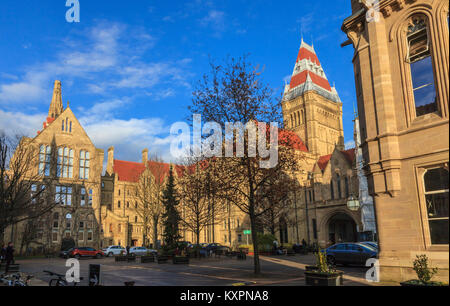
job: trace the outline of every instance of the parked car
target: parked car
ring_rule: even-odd
[[[377,250],[379,249],[378,247],[378,243],[369,241],[365,242],[361,242],[361,244],[367,245],[372,247],[373,248]]]
[[[370,258],[376,258],[379,251],[370,246],[359,243],[341,243],[332,246],[322,251],[326,252],[328,263],[332,265],[338,264],[342,264],[346,265],[350,264],[361,265],[365,265],[366,261]]]
[[[100,258],[104,256],[105,255],[103,251],[101,250],[97,250],[93,248],[89,247],[75,247],[68,253],[68,257],[80,258],[81,257],[89,257]]]
[[[211,243],[206,246],[206,249],[209,253],[210,251],[214,252],[219,249],[223,247],[221,244],[215,243]]]
[[[139,256],[147,255],[148,253],[157,254],[157,251],[152,249],[148,249],[144,247],[131,247],[129,252],[131,256],[133,253],[134,255]]]
[[[64,258],[68,259],[67,258],[69,257],[69,253],[74,249],[72,248],[71,248],[67,250],[63,250],[59,253],[59,257]]]
[[[109,246],[106,248],[105,248],[102,250],[105,255],[106,253],[106,256],[111,257],[109,256],[121,255],[122,253],[125,254],[127,253],[127,251],[124,247],[116,245],[112,245],[114,246]]]

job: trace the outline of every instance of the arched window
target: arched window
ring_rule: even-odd
[[[90,153],[87,151],[81,150],[80,153],[79,172],[79,178],[82,179],[89,179],[90,158]]]
[[[57,169],[57,177],[70,178],[74,177],[73,176],[73,167],[74,153],[72,149],[59,147],[61,148],[58,148]]]
[[[332,178],[330,185],[331,196],[331,200],[334,200],[335,199],[334,190],[334,185],[333,180]]]
[[[337,179],[336,179],[338,194],[338,198],[340,199],[342,198],[341,185],[341,179],[339,174],[337,174]]]
[[[50,176],[50,172],[51,154],[51,147],[49,146],[42,145],[40,146],[39,157],[39,175],[41,175]]]
[[[416,113],[416,117],[431,113],[438,111],[436,90],[435,85],[433,65],[433,60],[431,54],[431,43],[426,18],[424,15],[417,15],[412,17],[408,26],[407,35],[408,51],[407,60],[410,64],[411,77],[413,94]]]
[[[301,110],[300,115],[300,124],[304,124],[304,112],[305,111]]]
[[[350,194],[349,193],[349,182],[348,177],[345,177],[345,192],[346,198],[349,198]]]
[[[449,244],[449,173],[447,169],[443,168],[437,168],[435,169],[431,169],[426,172],[424,176],[425,197],[430,235],[432,244]]]

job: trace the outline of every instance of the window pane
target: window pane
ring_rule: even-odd
[[[80,151],[80,159],[84,159],[85,157],[84,152],[86,151]]]
[[[437,110],[436,97],[436,92],[434,82],[434,77],[431,57],[429,56],[411,64],[411,73],[413,85],[414,97],[416,109],[416,115],[419,116],[438,111]]]
[[[86,152],[86,159],[89,159],[90,157],[90,156],[89,152]]]
[[[449,216],[449,194],[450,193],[447,192],[443,193],[429,195],[426,195],[426,199],[428,214],[429,219],[438,218],[448,218]]]
[[[428,192],[436,191],[441,190],[448,190],[449,188],[449,175],[448,171],[442,168],[437,168],[439,169],[434,169],[427,171],[424,177],[425,183],[425,191]]]
[[[432,244],[449,244],[449,223],[448,219],[446,220],[430,220],[429,222],[430,232]]]

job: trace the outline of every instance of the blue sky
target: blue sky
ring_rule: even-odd
[[[260,0],[206,1],[202,0],[178,1],[135,0],[129,1],[81,0],[81,23],[68,23],[65,18],[67,8],[64,0],[1,0],[0,5],[0,128],[9,133],[24,133],[29,136],[35,136],[47,115],[54,79],[61,79],[64,105],[69,100],[72,109],[97,147],[106,149],[111,145],[116,146],[116,158],[138,161],[144,147],[167,156],[170,140],[169,130],[172,123],[185,120],[188,115],[187,107],[190,103],[193,84],[208,70],[209,57],[220,60],[228,56],[240,56],[249,52],[251,62],[265,67],[262,78],[279,93],[283,90],[285,78],[292,73],[300,43],[301,31],[306,42],[313,43],[331,85],[335,84],[344,105],[344,128],[346,142],[351,143],[353,136],[353,107],[355,99],[353,67],[351,61],[354,52],[351,46],[341,48],[340,44],[347,39],[340,29],[343,19],[351,14],[350,0],[326,1],[270,1]]]

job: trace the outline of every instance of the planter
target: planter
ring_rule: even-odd
[[[305,269],[307,271],[316,271],[318,269],[317,266],[306,266]]]
[[[136,257],[134,256],[115,256],[115,262],[132,262],[136,261]]]
[[[167,256],[157,256],[157,262],[158,264],[167,263],[169,259],[169,257]]]
[[[140,261],[141,259],[141,263],[148,263],[155,262],[155,256],[151,255],[149,256],[141,256]]]
[[[240,260],[246,260],[246,254],[244,253],[238,253],[237,255],[237,259]]]
[[[435,282],[423,283],[417,280],[408,280],[410,281],[402,282],[400,284],[401,286],[406,287],[433,287],[448,286],[448,284],[446,284],[439,282]]]
[[[189,257],[176,256],[172,258],[173,264],[189,264]]]
[[[306,271],[305,273],[306,285],[313,286],[343,286],[343,272],[338,271],[334,273],[327,273],[327,274],[314,271]]]

